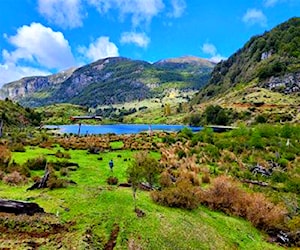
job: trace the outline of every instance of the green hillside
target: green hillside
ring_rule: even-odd
[[[212,76],[207,86],[199,92],[194,101],[198,103],[211,98],[217,95],[226,93],[226,90],[230,90],[237,86],[246,85],[251,82],[259,86],[286,94],[294,94],[300,92],[299,82],[300,72],[300,18],[293,18],[279,25],[270,31],[260,35],[252,37],[244,46],[226,60],[217,64],[212,73]]]
[[[5,100],[0,100],[0,120],[2,120],[5,128],[12,127],[38,126],[40,124],[41,118],[40,113],[36,112],[29,108],[25,108],[16,103],[13,102],[7,99]]]

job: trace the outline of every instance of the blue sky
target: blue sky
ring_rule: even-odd
[[[300,15],[300,0],[212,0],[208,1],[200,0],[0,0],[0,87],[5,83],[30,75],[45,75],[92,62],[98,59],[113,56],[120,56],[154,62],[163,59],[191,55],[209,59],[216,62],[225,59],[241,47],[254,35],[260,34],[293,17]]]

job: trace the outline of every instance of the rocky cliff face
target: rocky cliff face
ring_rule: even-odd
[[[14,100],[25,97],[31,94],[50,87],[57,87],[67,79],[71,76],[75,69],[76,68],[73,68],[68,70],[60,72],[60,73],[48,76],[40,76],[26,77],[14,82],[4,85],[0,91],[0,95],[3,99],[7,97]]]
[[[206,83],[213,68],[214,64],[204,59],[185,57],[177,59],[167,60],[152,64],[144,61],[132,60],[120,57],[113,57],[99,60],[95,62],[76,69],[65,71],[54,75],[43,77],[29,77],[4,85],[0,91],[2,98],[7,97],[17,101],[26,106],[39,106],[63,102],[91,106],[119,103],[135,100],[144,99],[161,93],[169,88],[176,88],[184,90],[194,89],[198,89]]]
[[[287,74],[283,75],[285,76],[272,77],[262,84],[262,87],[269,89],[273,91],[277,91],[285,94],[289,94],[293,93],[300,92],[300,73],[291,73]]]

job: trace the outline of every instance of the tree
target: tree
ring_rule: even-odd
[[[171,109],[170,104],[165,104],[164,109],[164,115],[167,116],[171,115]]]
[[[136,206],[136,192],[140,184],[144,181],[148,182],[149,186],[152,188],[154,184],[158,181],[158,176],[160,172],[159,163],[158,161],[147,152],[143,151],[136,154],[135,153],[134,159],[132,163],[128,168],[127,171],[127,175],[131,184],[132,188],[134,201],[135,203],[135,208]]]

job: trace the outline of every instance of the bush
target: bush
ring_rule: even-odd
[[[47,162],[46,158],[42,157],[37,157],[39,158],[28,159],[26,163],[25,162],[25,166],[29,168],[31,170],[44,170],[46,166]]]
[[[186,180],[187,179],[183,179],[177,182],[175,187],[170,187],[166,188],[161,191],[155,191],[151,192],[151,196],[152,200],[159,204],[166,206],[173,207],[182,208],[191,210],[197,208],[199,204],[199,188],[196,187],[191,184],[190,181]]]
[[[284,222],[284,215],[286,214],[286,210],[282,206],[274,204],[266,199],[263,194],[257,193],[248,193],[240,188],[237,184],[229,178],[224,176],[220,176],[215,179],[211,187],[207,190],[201,192],[201,203],[209,207],[214,210],[222,211],[228,214],[242,217],[248,220],[256,227],[266,231],[280,228]]]
[[[210,179],[209,174],[210,173],[206,172],[202,175],[201,181],[202,179],[202,183],[210,183]]]
[[[30,171],[28,167],[24,165],[21,165],[17,163],[13,160],[13,162],[11,162],[7,168],[7,172],[10,173],[17,171],[18,172],[22,175],[28,177],[30,177]]]
[[[25,152],[26,150],[23,144],[21,143],[17,143],[15,144],[11,147],[11,151],[14,152]]]
[[[20,185],[26,183],[26,181],[27,181],[25,177],[20,174],[19,172],[15,171],[11,173],[6,175],[7,176],[3,177],[3,182],[9,185],[15,186],[16,185]]]
[[[3,170],[5,170],[9,163],[11,159],[11,152],[6,146],[0,145],[0,168]]]
[[[71,158],[69,153],[65,152],[61,152],[59,149],[55,154],[56,157],[59,158],[65,158],[70,159]]]
[[[51,189],[58,188],[63,188],[67,186],[67,182],[66,180],[57,178],[57,177],[51,169],[50,173],[49,178],[47,182],[47,187]]]
[[[69,172],[67,168],[61,168],[60,171],[60,175],[63,176],[68,176]]]
[[[173,182],[172,182],[170,173],[167,172],[169,171],[165,171],[161,173],[159,180],[159,185],[163,188],[169,187],[172,186]]]
[[[118,178],[116,177],[111,176],[109,177],[108,177],[106,181],[108,183],[106,184],[113,185],[117,185],[118,183]]]

